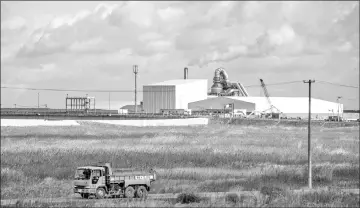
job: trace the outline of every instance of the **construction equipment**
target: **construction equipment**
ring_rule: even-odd
[[[94,165],[79,167],[76,170],[74,181],[74,193],[78,193],[84,198],[89,198],[90,196],[94,196],[99,199],[107,197],[114,197],[137,198],[146,198],[147,194],[150,190],[151,185],[156,179],[156,174],[154,170],[144,171],[139,171],[132,169],[112,169],[110,163],[106,163],[103,165]]]
[[[272,104],[270,100],[270,97],[264,82],[261,78],[260,80],[261,86],[264,92],[264,94],[266,98],[270,108],[263,111],[262,110],[262,115],[266,117],[264,118],[280,118],[281,111],[273,105]],[[267,112],[269,109],[271,113],[267,113]]]
[[[214,75],[213,82],[214,83],[211,88],[211,93],[210,91],[209,95],[226,96],[240,96],[247,97],[248,95],[247,91],[241,83],[234,82],[230,82],[228,78],[228,76],[226,72],[223,68],[217,68]]]

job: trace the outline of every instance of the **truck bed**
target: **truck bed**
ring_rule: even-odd
[[[126,171],[120,172],[122,171],[116,171],[118,172],[113,172],[113,174],[111,175],[116,176],[139,176],[152,175],[151,173],[142,171]]]
[[[129,173],[131,174],[125,173],[117,173],[110,176],[110,182],[113,183],[121,183],[125,181],[126,180],[135,180],[154,179],[154,175],[150,173],[142,172],[137,173],[139,174],[132,172]]]

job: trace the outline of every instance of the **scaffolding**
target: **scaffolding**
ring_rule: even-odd
[[[67,93],[66,100],[66,111],[82,111],[87,112],[92,109],[96,110],[95,109],[95,97],[88,97],[87,95],[84,97],[69,97]],[[93,108],[90,107],[93,105]]]

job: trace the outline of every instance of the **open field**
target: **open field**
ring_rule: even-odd
[[[268,127],[215,125],[192,127],[128,127],[104,124],[98,124],[82,121],[80,126],[50,127],[1,127],[1,199],[43,197],[73,197],[71,181],[76,167],[101,161],[110,162],[117,167],[155,168],[160,178],[156,183],[151,193],[209,192],[231,192],[251,190],[261,190],[265,187],[278,187],[284,190],[307,187],[307,129],[303,127]],[[318,188],[324,187],[339,188],[359,188],[359,127],[333,128],[314,127],[312,131],[313,163],[313,187]],[[297,206],[322,206],[326,205],[341,206],[349,202],[352,206],[359,204],[358,199],[344,201],[348,195],[340,196],[335,193],[308,194],[297,198],[291,195],[280,198],[276,203],[283,206],[290,204]],[[197,206],[224,206],[217,204],[205,204],[195,204]],[[160,204],[157,206],[170,206],[170,204]]]

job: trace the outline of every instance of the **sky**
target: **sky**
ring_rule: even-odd
[[[222,67],[227,71],[230,81],[237,81],[248,87],[248,91],[251,96],[263,96],[259,81],[260,77],[267,84],[315,79],[312,89],[312,97],[335,102],[340,95],[345,109],[359,109],[359,88],[350,88],[316,82],[317,80],[359,87],[359,1],[314,1],[310,2],[282,1],[278,2],[234,1],[215,1],[207,2],[185,1],[137,2],[57,1],[25,2],[7,1],[1,3],[1,86],[27,88],[119,90],[134,90],[133,64],[138,65],[138,90],[142,91],[142,85],[174,79],[183,79],[183,67],[189,67],[189,79],[207,79],[210,89],[215,68]],[[66,93],[70,96],[95,96],[97,108],[108,108],[117,109],[123,105],[133,103],[134,92],[111,93],[79,92],[64,92],[13,90],[1,88],[1,107],[37,106],[39,97],[39,104],[54,108],[64,108]],[[285,85],[269,85],[267,89],[270,95],[275,97],[286,96],[308,97],[308,84],[299,82]],[[142,93],[138,92],[138,100],[142,100]]]

